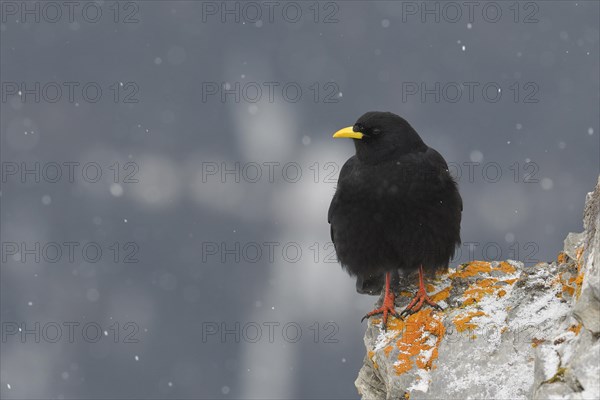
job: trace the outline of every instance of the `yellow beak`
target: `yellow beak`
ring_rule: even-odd
[[[352,126],[341,129],[334,133],[333,138],[344,138],[361,139],[364,137],[364,133],[358,132],[353,131],[353,127]]]

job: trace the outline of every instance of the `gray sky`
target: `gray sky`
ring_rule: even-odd
[[[461,251],[452,265],[474,259],[520,259],[530,265],[555,258],[568,231],[582,231],[581,216],[586,192],[591,191],[599,173],[599,2],[591,1],[479,2],[470,9],[461,2],[279,2],[267,3],[168,1],[43,3],[0,2],[1,154],[1,305],[2,325],[0,393],[3,398],[163,398],[237,399],[290,398],[335,399],[358,398],[353,383],[364,356],[360,317],[371,308],[376,298],[357,294],[352,281],[335,262],[326,216],[341,164],[354,152],[351,141],[332,141],[331,134],[371,110],[392,111],[408,119],[425,141],[445,157],[459,182],[464,204]]]

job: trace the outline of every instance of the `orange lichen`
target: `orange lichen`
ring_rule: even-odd
[[[390,354],[393,349],[393,346],[389,345],[384,348],[384,353],[388,358]]]
[[[569,327],[568,330],[573,332],[577,335],[578,335],[582,327],[582,325],[580,322],[579,324],[575,324]]]
[[[562,292],[564,293],[568,293],[571,296],[573,296],[575,292],[575,289],[569,285],[563,284]]]
[[[478,261],[474,261],[465,265],[461,265],[454,273],[450,274],[449,279],[459,278],[465,278],[474,276],[480,273],[488,273],[492,270],[490,262]]]
[[[445,329],[441,317],[430,308],[425,308],[415,313],[410,315],[404,320],[394,318],[388,322],[388,330],[395,330],[402,333],[395,341],[395,345],[399,351],[398,356],[398,361],[394,363],[395,372],[399,375],[405,373],[413,368],[413,362],[418,368],[425,369],[431,369],[435,360],[438,356],[438,348],[445,333]],[[435,343],[432,344],[431,338],[435,338]]]
[[[470,263],[462,265],[453,273],[449,275],[449,279],[460,278],[466,278],[475,276],[481,273],[489,273],[493,271],[500,271],[506,274],[511,274],[517,271],[510,263],[504,261],[500,262],[498,266],[493,268],[492,267],[490,262],[480,261],[474,261]]]
[[[452,320],[458,332],[462,332],[466,330],[472,330],[478,326],[470,322],[473,318],[486,315],[483,311],[469,311],[469,312],[458,315]]]
[[[399,295],[404,297],[408,297],[411,298],[415,295],[413,293],[406,291],[401,291]]]
[[[431,292],[435,290],[435,287],[431,284],[426,284],[426,290],[427,292]]]
[[[498,281],[496,278],[486,278],[472,284],[465,290],[464,294],[465,300],[462,304],[467,305],[472,304],[482,299],[485,295],[489,294],[493,294],[495,291],[494,287],[491,286]]]
[[[564,276],[567,271],[560,272],[557,277],[554,278],[552,282],[554,284],[561,284],[561,293],[566,293],[570,296],[574,296],[579,297],[581,293],[582,286],[584,275],[584,273],[580,271],[580,266],[581,265],[577,264],[577,269],[578,273],[575,275],[571,275],[567,280]]]
[[[471,297],[471,298],[466,299],[463,303],[463,306],[467,306],[473,304],[477,302],[476,299]]]
[[[487,279],[482,279],[482,280],[478,282],[479,286],[484,287],[489,287],[493,285],[497,282],[497,279],[495,278],[485,278]]]
[[[576,286],[576,298],[579,298],[582,289],[582,285],[584,277],[582,261],[583,253],[584,255],[585,248],[583,245],[576,250],[576,252],[577,276],[575,280]]]
[[[576,296],[578,299],[581,294],[582,286],[582,285],[584,277],[584,273],[582,272],[576,277],[575,281],[576,287]]]
[[[532,338],[532,347],[536,347],[540,344],[544,342],[545,340],[542,339]]]
[[[557,261],[559,264],[563,264],[567,262],[568,257],[566,253],[564,252],[559,252],[558,256],[557,257]]]
[[[492,268],[492,270],[501,271],[505,273],[506,274],[512,274],[516,272],[516,269],[509,263],[505,261],[502,261],[497,268]]]
[[[470,285],[463,293],[463,307],[478,303],[484,296],[496,294],[499,298],[507,295],[507,285],[512,285],[516,282],[518,278],[503,279],[494,277],[482,277],[482,279],[478,280]],[[496,267],[492,267],[492,264],[488,262],[476,261],[466,265],[462,265],[460,270],[451,275],[451,277],[457,277],[461,278],[474,276],[481,273],[489,273],[493,271],[500,271],[506,274],[513,274],[517,270],[509,263],[504,261],[499,263]]]
[[[375,353],[372,351],[368,351],[368,357],[371,361],[373,363],[373,367],[376,369],[378,369],[378,365],[376,361],[374,359]]]
[[[437,293],[432,296],[431,297],[432,301],[437,302],[444,300],[445,300],[449,297],[452,287],[451,285],[441,290]]]

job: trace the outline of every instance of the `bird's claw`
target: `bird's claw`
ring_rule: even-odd
[[[439,311],[445,310],[439,305],[432,300],[429,297],[424,290],[419,290],[415,296],[407,306],[400,314],[401,319],[414,313],[420,310],[424,303],[429,304],[433,308]]]
[[[370,318],[372,316],[383,314],[382,325],[382,329],[387,332],[387,325],[388,315],[393,315],[396,317],[401,317],[395,309],[393,303],[391,305],[385,304],[378,308],[368,313],[361,318],[361,323],[366,319]]]

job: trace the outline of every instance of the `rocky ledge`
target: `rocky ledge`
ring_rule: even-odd
[[[519,261],[486,262],[476,261],[462,265],[438,277],[427,289],[434,300],[444,307],[444,312],[425,308],[403,320],[390,318],[387,332],[381,331],[381,319],[371,317],[364,339],[367,353],[355,384],[363,399],[440,399],[444,398],[483,399],[600,399],[600,178],[595,190],[587,196],[584,214],[584,233],[569,233],[556,261],[526,267]],[[412,293],[404,291],[397,300],[398,309],[405,307]]]

